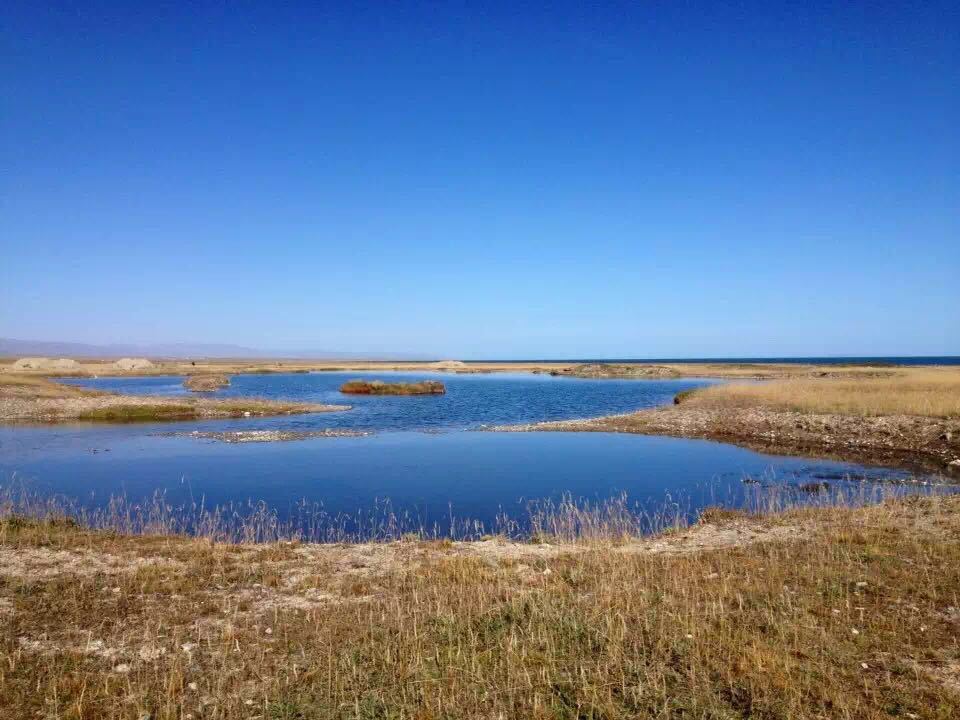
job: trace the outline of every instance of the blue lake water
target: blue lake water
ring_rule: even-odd
[[[833,486],[855,484],[862,478],[877,480],[906,478],[905,473],[827,461],[771,456],[709,441],[603,433],[500,433],[470,432],[484,425],[602,415],[669,403],[676,392],[710,382],[705,380],[588,380],[521,374],[472,375],[352,372],[237,376],[217,396],[256,396],[354,405],[349,411],[288,417],[129,425],[21,426],[0,428],[0,483],[25,482],[38,492],[62,494],[93,507],[120,493],[134,503],[162,491],[172,507],[202,501],[208,506],[259,500],[283,517],[295,516],[298,503],[321,504],[330,516],[355,517],[377,512],[385,501],[411,525],[448,532],[451,517],[494,527],[499,513],[522,519],[530,501],[555,500],[565,496],[598,502],[625,493],[631,502],[650,512],[671,508],[687,516],[712,503],[743,504],[760,485],[795,489],[803,483],[827,479]],[[365,437],[323,438],[277,443],[230,444],[169,435],[169,431],[327,428],[361,429],[373,433]],[[342,396],[337,389],[345,380],[357,377],[389,379],[441,379],[448,388],[445,396],[403,397]],[[82,385],[131,393],[169,395],[182,393],[182,378],[108,378],[82,381]]]
[[[373,373],[333,372],[289,374],[239,375],[231,377],[231,386],[206,395],[213,397],[257,397],[352,405],[351,411],[284,418],[270,418],[228,423],[230,428],[270,428],[277,427],[307,429],[336,428],[383,431],[472,429],[480,426],[608,415],[671,402],[676,393],[716,381],[700,379],[678,379],[659,381],[613,380],[587,380],[521,373],[501,373],[460,375],[448,373],[411,373],[386,371]],[[341,394],[338,387],[353,378],[399,381],[439,380],[445,384],[448,393],[441,396],[362,396]],[[142,395],[192,395],[182,387],[183,377],[146,377],[64,381],[105,390]]]

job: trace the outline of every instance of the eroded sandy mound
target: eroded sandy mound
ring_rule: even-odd
[[[437,369],[458,369],[467,367],[467,364],[461,361],[453,360],[445,360],[436,362],[430,364],[429,367]]]
[[[145,358],[122,358],[115,362],[114,367],[121,370],[125,370],[129,371],[134,370],[139,370],[153,368],[155,364]]]
[[[17,370],[34,369],[39,369],[44,363],[49,362],[49,358],[35,358],[30,357],[26,358],[22,358],[16,361],[13,365],[13,369]]]
[[[13,365],[13,370],[69,370],[79,368],[79,363],[72,359],[64,358],[54,359],[43,357],[28,357],[17,360]]]

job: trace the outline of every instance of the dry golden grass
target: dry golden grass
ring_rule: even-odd
[[[828,378],[810,378],[779,380],[750,384],[717,385],[691,394],[683,401],[712,406],[759,406],[775,409],[814,413],[833,413],[858,416],[907,415],[948,418],[960,418],[960,369],[945,368],[941,369],[905,369],[889,377],[866,377],[854,379]]]
[[[437,381],[407,382],[385,382],[377,380],[372,381],[352,380],[343,384],[340,388],[340,392],[346,394],[373,395],[433,395],[445,393],[445,385]]]
[[[76,387],[54,382],[44,377],[37,375],[0,373],[0,396],[27,398],[91,397],[101,395],[99,391]]]
[[[671,364],[664,366],[684,376],[696,376],[738,379],[773,378],[838,377],[855,379],[867,377],[883,377],[896,375],[909,369],[901,366],[841,365],[836,364],[766,363],[762,362],[752,363],[732,363],[683,363]]]
[[[224,374],[195,374],[186,376],[183,382],[183,386],[187,389],[196,392],[212,392],[230,385],[230,377]]]
[[[930,498],[859,509],[800,511],[758,522],[769,529],[785,523],[806,529],[771,542],[681,554],[637,552],[603,542],[589,543],[579,551],[537,555],[538,545],[513,555],[465,556],[449,543],[391,543],[392,562],[378,564],[376,547],[234,546],[181,538],[129,537],[90,532],[64,522],[2,521],[0,531],[0,717],[136,718],[147,712],[157,720],[192,718],[571,718],[955,718],[960,716],[960,505],[957,498]],[[739,522],[722,514],[715,522]]]

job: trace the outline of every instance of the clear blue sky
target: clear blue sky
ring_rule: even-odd
[[[956,2],[720,3],[647,2],[551,3],[65,3],[7,1],[0,9],[0,245],[0,337],[90,342],[229,342],[259,347],[419,353],[448,357],[600,357],[894,354],[960,354],[960,8]]]

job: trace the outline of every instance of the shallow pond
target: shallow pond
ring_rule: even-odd
[[[701,507],[719,502],[734,506],[756,499],[757,492],[774,486],[789,497],[802,497],[801,484],[827,482],[831,489],[876,486],[861,480],[902,480],[907,474],[835,462],[770,456],[710,441],[600,433],[492,433],[468,431],[486,425],[611,414],[670,402],[676,392],[710,382],[702,380],[585,380],[532,375],[450,375],[355,372],[234,376],[231,386],[213,396],[257,396],[354,405],[350,411],[277,418],[129,425],[18,426],[0,428],[0,483],[26,485],[42,493],[60,493],[88,507],[102,507],[111,496],[122,495],[135,504],[163,492],[168,507],[203,503],[205,507],[234,503],[244,514],[247,500],[261,501],[281,518],[309,525],[319,538],[322,523],[348,533],[364,533],[370,524],[396,523],[443,534],[469,520],[472,535],[495,529],[505,514],[525,525],[531,502],[556,501],[566,496],[598,503],[625,494],[634,510],[690,517]],[[292,442],[231,444],[168,434],[197,430],[318,429],[357,429],[372,432],[364,437],[317,438]],[[437,397],[345,397],[336,390],[344,380],[355,377],[390,379],[442,379],[448,394]],[[175,394],[182,391],[181,377],[84,380],[83,385],[138,394]]]

